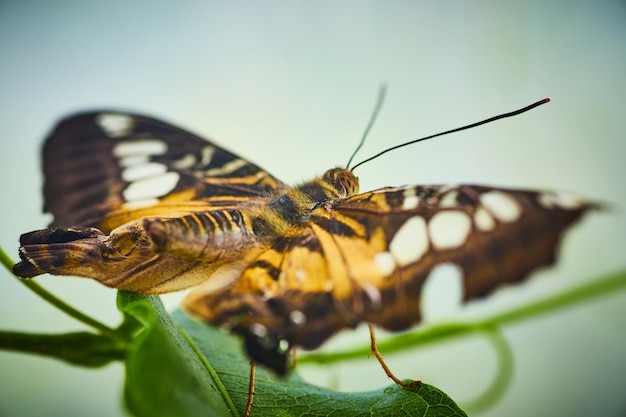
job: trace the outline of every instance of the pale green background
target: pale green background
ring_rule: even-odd
[[[70,112],[102,106],[132,109],[157,115],[209,137],[261,165],[286,182],[300,181],[346,161],[367,122],[379,84],[386,81],[390,89],[384,109],[359,160],[387,146],[518,108],[549,95],[551,103],[520,117],[397,151],[357,170],[363,189],[410,183],[471,182],[518,187],[567,189],[612,205],[613,211],[591,215],[566,238],[559,267],[541,273],[521,287],[501,291],[487,302],[458,311],[452,307],[433,308],[432,316],[474,317],[547,296],[626,265],[624,244],[626,239],[626,5],[624,1],[446,2],[214,2],[138,2],[0,1],[0,163],[2,207],[0,243],[15,259],[18,234],[45,226],[50,219],[40,213],[42,180],[38,162],[41,140],[56,120]],[[626,296],[624,292],[538,320],[505,328],[505,334],[515,350],[516,378],[503,400],[485,416],[623,416],[626,412],[626,330],[624,322]],[[123,369],[119,363],[94,372],[31,356],[0,352],[0,416],[120,416]],[[471,399],[487,385],[497,366],[489,346],[480,338],[405,354],[389,362],[401,377],[416,377],[441,388],[459,401]],[[84,328],[35,297],[7,273],[0,271],[0,329],[46,332],[72,331]],[[115,292],[87,280],[43,277],[37,281],[73,304],[113,326],[120,319],[114,304]],[[329,376],[315,370],[308,375],[346,390],[372,389],[391,383],[371,358],[366,364],[334,366]],[[430,304],[447,306],[446,290],[433,294]],[[368,338],[362,328],[350,342],[366,346]],[[167,305],[176,306],[176,296]]]

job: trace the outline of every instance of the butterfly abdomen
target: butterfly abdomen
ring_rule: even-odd
[[[196,257],[209,261],[220,249],[227,252],[244,250],[256,244],[257,238],[252,227],[252,215],[241,210],[227,209],[195,213],[173,218],[144,218],[143,227],[154,244],[156,252],[176,252],[184,256]]]
[[[95,228],[77,227],[40,230],[22,235],[20,242],[20,262],[14,268],[14,272],[21,277],[28,278],[45,273],[93,278],[107,286],[138,293],[151,294],[174,291],[194,286],[210,278],[220,266],[246,258],[243,253],[254,253],[254,248],[264,246],[252,229],[255,212],[247,213],[243,210],[224,209],[190,214],[173,218],[145,217],[114,229],[108,236]]]

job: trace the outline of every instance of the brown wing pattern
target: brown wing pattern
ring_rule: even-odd
[[[287,370],[287,352],[295,346],[313,350],[338,331],[366,322],[391,330],[404,330],[421,320],[421,289],[439,265],[454,264],[462,273],[465,300],[486,295],[502,284],[520,281],[537,269],[553,264],[563,232],[594,206],[560,193],[510,190],[475,185],[391,187],[356,195],[359,180],[348,170],[337,168],[297,187],[287,187],[262,169],[190,133],[146,116],[110,111],[79,114],[60,122],[44,145],[45,209],[54,215],[53,228],[24,234],[20,240],[20,262],[13,267],[16,275],[28,278],[44,273],[90,277],[112,287],[147,294],[169,292],[200,284],[185,300],[183,307],[210,323],[228,327],[243,336],[250,357],[283,375]]]
[[[340,329],[355,327],[360,322],[373,323],[390,330],[403,330],[420,321],[421,289],[436,265],[451,263],[461,268],[466,299],[482,297],[502,284],[522,280],[535,270],[553,263],[560,238],[565,229],[580,218],[591,206],[560,194],[510,190],[480,186],[464,185],[453,187],[445,186],[388,188],[322,204],[313,211],[306,222],[291,234],[280,238],[248,266],[239,280],[217,292],[198,289],[189,295],[184,304],[185,308],[211,323],[225,325],[244,336],[247,349],[252,358],[282,373],[287,370],[286,349],[297,346],[313,350]]]
[[[282,183],[257,166],[193,134],[152,118],[135,114],[111,111],[98,111],[72,116],[60,122],[46,140],[43,153],[43,169],[46,180],[44,188],[45,210],[54,214],[53,227],[81,226],[97,227],[105,232],[129,221],[148,215],[165,215],[174,216],[206,209],[212,205],[230,204],[274,191],[283,187]]]

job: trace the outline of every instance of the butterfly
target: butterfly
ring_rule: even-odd
[[[559,192],[518,190],[478,185],[412,185],[383,188],[359,194],[359,181],[350,168],[332,168],[317,178],[289,187],[260,167],[203,138],[159,120],[142,115],[115,111],[96,111],[73,115],[61,121],[48,136],[43,147],[44,209],[55,217],[49,228],[21,235],[18,262],[14,267],[15,274],[26,279],[45,273],[92,278],[112,288],[143,294],[160,294],[195,287],[185,298],[182,308],[210,324],[222,326],[242,336],[249,358],[283,375],[289,370],[289,354],[294,348],[315,349],[340,330],[353,328],[363,322],[393,331],[404,330],[420,322],[423,285],[439,266],[452,264],[462,272],[464,300],[482,297],[503,284],[521,281],[534,271],[555,262],[558,245],[564,232],[594,205]]]

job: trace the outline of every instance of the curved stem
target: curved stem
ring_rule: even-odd
[[[130,337],[98,321],[69,305],[45,289],[34,281],[19,279],[17,280],[36,294],[50,304],[62,311],[69,316],[97,330],[102,334],[117,340],[127,342]],[[0,261],[12,275],[12,268],[13,262],[0,246]]]
[[[514,358],[512,349],[508,341],[504,338],[496,327],[487,326],[482,328],[478,328],[477,331],[484,335],[496,352],[498,361],[497,372],[489,387],[481,394],[476,398],[465,403],[462,408],[470,415],[475,415],[490,408],[499,401],[505,393],[512,382],[514,369]]]

